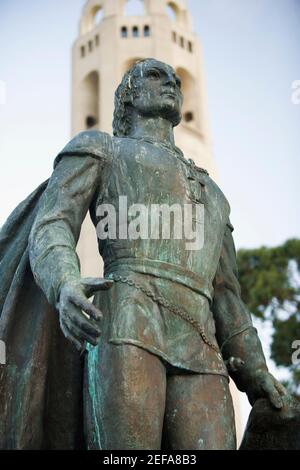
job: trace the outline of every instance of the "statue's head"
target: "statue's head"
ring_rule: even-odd
[[[133,113],[136,112],[142,116],[152,118],[159,117],[163,117],[171,122],[174,127],[180,124],[183,99],[181,91],[181,82],[179,78],[172,67],[162,62],[152,59],[145,59],[134,64],[130,70],[125,74],[121,83],[117,89],[115,95],[115,107],[113,125],[114,136],[122,137],[130,134]]]

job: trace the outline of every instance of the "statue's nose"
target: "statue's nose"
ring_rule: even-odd
[[[167,76],[164,82],[164,85],[170,87],[174,88],[175,90],[176,86],[176,82],[174,77],[172,76]]]

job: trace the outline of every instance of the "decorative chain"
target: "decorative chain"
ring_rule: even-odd
[[[215,352],[219,353],[219,349],[210,341],[205,333],[203,328],[200,323],[191,317],[187,312],[175,305],[167,301],[164,297],[160,296],[156,296],[152,291],[141,284],[127,277],[118,275],[112,273],[108,277],[116,282],[120,282],[124,284],[134,287],[142,292],[148,297],[177,316],[181,318],[192,326],[198,333],[206,345],[213,349]]]

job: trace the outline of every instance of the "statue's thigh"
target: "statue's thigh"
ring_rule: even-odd
[[[167,387],[167,396],[165,429],[167,433],[168,446],[172,449],[177,450],[236,449],[236,440],[234,414],[232,400],[227,379],[221,376],[213,375],[183,374],[185,375],[173,375],[168,378]]]
[[[107,450],[124,449],[160,449],[165,408],[166,380],[166,373],[165,368],[160,359],[146,351],[133,345],[116,345],[108,343],[104,343],[99,351],[98,359],[88,361],[87,384],[89,403],[86,415],[88,440],[90,448],[98,448]]]

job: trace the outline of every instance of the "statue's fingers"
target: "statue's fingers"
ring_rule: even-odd
[[[78,326],[74,323],[73,319],[67,318],[65,320],[65,324],[72,335],[80,339],[81,343],[85,341],[95,346],[98,344],[100,337],[100,333],[98,333],[95,336],[88,333],[82,328]],[[82,351],[82,347],[81,345],[81,349]]]
[[[283,402],[281,396],[272,382],[273,381],[266,380],[262,386],[262,387],[265,393],[269,399],[273,407],[277,409],[281,409],[283,406]]]
[[[107,290],[111,288],[115,281],[101,278],[83,278],[81,281],[82,284],[86,295],[87,297],[91,297],[95,292],[102,290]]]
[[[71,332],[64,321],[61,321],[60,324],[61,329],[65,337],[75,346],[77,350],[81,352],[83,348],[83,345],[78,338],[75,337]]]
[[[71,322],[77,327],[81,330],[82,330],[89,335],[95,337],[95,338],[99,337],[101,333],[101,329],[91,317],[89,320],[79,308],[72,305],[69,305],[69,307],[66,311],[66,315]]]
[[[286,396],[288,393],[286,389],[281,383],[276,380],[275,379],[275,383],[274,384],[277,390],[281,396]]]
[[[90,316],[95,320],[98,321],[102,319],[103,317],[102,312],[97,308],[83,296],[76,295],[73,296],[71,296],[69,300],[75,305],[78,307]]]

